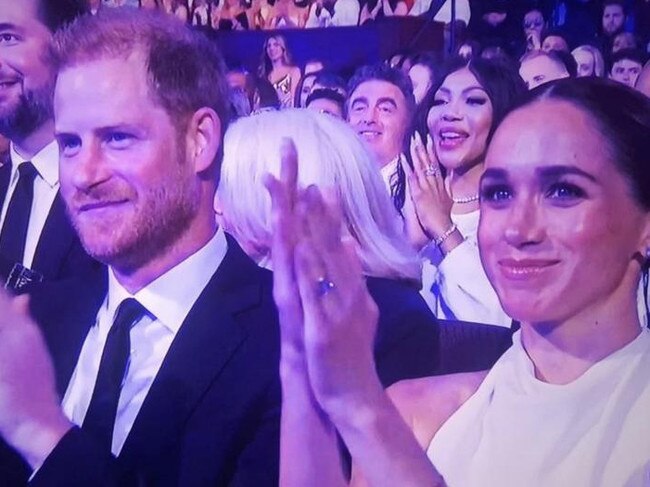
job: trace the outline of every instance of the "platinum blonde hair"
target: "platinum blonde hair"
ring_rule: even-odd
[[[580,45],[574,49],[571,53],[574,58],[575,58],[576,53],[583,52],[589,53],[592,57],[594,61],[594,76],[599,77],[605,77],[605,64],[603,56],[598,48],[590,45]]]
[[[293,139],[298,155],[298,184],[302,189],[312,184],[334,196],[340,205],[345,227],[342,231],[353,237],[357,243],[359,255],[365,274],[370,276],[420,281],[421,269],[418,257],[405,238],[402,223],[393,205],[374,161],[351,128],[344,122],[328,115],[302,109],[288,109],[280,111],[267,112],[240,119],[227,130],[224,142],[224,156],[217,196],[218,205],[223,212],[224,226],[261,265],[269,257],[271,200],[262,182],[266,173],[278,176],[280,171],[280,149],[283,138],[289,137]]]

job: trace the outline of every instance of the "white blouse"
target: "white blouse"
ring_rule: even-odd
[[[479,210],[465,214],[451,214],[451,218],[465,239],[462,243],[445,255],[431,243],[420,252],[423,259],[423,285],[421,294],[431,309],[438,318],[482,323],[510,327],[511,320],[502,309],[496,293],[488,280],[480,260],[477,237]]]
[[[475,394],[441,427],[428,448],[428,456],[451,487],[495,486],[594,487],[650,486],[650,331],[642,329],[638,338],[594,365],[577,379],[566,385],[548,384],[535,378],[534,367],[522,345],[519,332],[513,336],[513,345],[491,370]]]

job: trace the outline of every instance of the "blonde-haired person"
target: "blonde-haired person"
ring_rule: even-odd
[[[281,146],[287,136],[294,140],[300,162],[296,176],[298,186],[304,188],[314,185],[327,190],[331,199],[337,202],[342,218],[342,234],[354,242],[370,291],[380,307],[381,318],[374,351],[379,375],[385,386],[399,379],[438,372],[438,323],[419,294],[421,268],[418,257],[404,237],[400,221],[373,160],[352,129],[343,121],[328,115],[306,110],[289,109],[284,111],[267,112],[240,119],[227,130],[224,142],[224,156],[216,202],[217,211],[224,228],[233,235],[248,254],[261,265],[268,267],[271,254],[272,226],[270,197],[264,186],[265,174],[280,176]]]
[[[590,76],[601,77],[605,77],[605,65],[603,57],[599,49],[590,45],[582,45],[575,48],[571,53],[577,64],[577,77],[583,77]]]

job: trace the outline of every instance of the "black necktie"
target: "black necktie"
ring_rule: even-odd
[[[27,231],[33,198],[34,184],[34,180],[37,174],[36,170],[31,162],[23,162],[18,167],[19,178],[17,184],[10,200],[0,236],[0,254],[11,262],[17,263],[22,263],[26,240]]]
[[[130,328],[146,314],[146,310],[139,302],[132,298],[128,298],[122,302],[118,308],[114,322],[108,334],[105,346],[102,355],[96,382],[87,413],[83,422],[83,428],[95,437],[109,453],[111,449],[114,424],[116,417],[119,397],[130,353]]]

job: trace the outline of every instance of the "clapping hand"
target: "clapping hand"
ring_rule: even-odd
[[[407,186],[409,195],[413,203],[417,219],[428,238],[434,240],[452,229],[451,211],[453,201],[446,188],[440,165],[434,150],[432,138],[428,135],[426,148],[420,135],[416,134],[411,140],[410,151],[413,162],[413,169],[404,161],[402,165],[407,177]],[[446,253],[463,240],[458,231],[452,231],[451,238],[445,241]]]
[[[341,216],[335,205],[327,204],[318,188],[312,186],[304,190],[297,190],[297,157],[292,142],[286,142],[282,149],[282,167],[280,180],[268,176],[267,185],[272,198],[274,293],[281,320],[283,360],[289,356],[298,357],[301,352],[313,393],[319,404],[329,416],[349,414],[349,408],[368,400],[377,391],[382,391],[373,360],[373,343],[378,315],[378,310],[367,290],[353,239],[341,237]]]
[[[0,289],[0,435],[23,456],[32,467],[39,466],[71,426],[60,408],[60,401],[56,394],[53,367],[40,331],[28,314],[26,296],[11,299],[4,291]]]
[[[282,341],[281,375],[283,388],[280,484],[284,487],[310,485],[331,487],[349,485],[341,470],[336,431],[347,445],[354,461],[353,478],[371,485],[444,485],[397,410],[385,393],[376,373],[373,358],[373,345],[379,312],[367,290],[354,240],[341,235],[343,226],[340,211],[314,185],[304,190],[297,188],[298,160],[293,142],[283,143],[280,179],[267,176],[266,184],[272,199],[274,295],[279,312]]]

